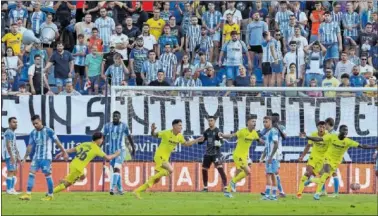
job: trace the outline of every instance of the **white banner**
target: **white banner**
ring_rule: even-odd
[[[172,120],[178,118],[183,120],[184,135],[200,135],[207,127],[206,116],[213,115],[217,117],[217,124],[220,129],[225,132],[235,131],[245,126],[247,115],[254,114],[258,115],[257,124],[257,130],[262,128],[262,120],[264,116],[276,112],[280,114],[282,122],[286,127],[289,136],[298,136],[300,131],[311,132],[316,130],[316,122],[331,117],[335,119],[335,129],[344,124],[349,125],[349,136],[361,137],[368,136],[377,136],[377,102],[372,99],[346,98],[288,98],[272,97],[266,98],[244,97],[196,97],[189,101],[178,98],[168,98],[140,96],[117,99],[114,110],[119,110],[122,115],[122,120],[128,124],[133,135],[148,135],[150,131],[150,125],[155,122],[159,130],[170,128]],[[78,96],[43,96],[30,96],[9,97],[2,97],[2,132],[8,125],[8,118],[14,116],[19,120],[17,134],[29,134],[33,128],[30,119],[32,115],[37,114],[42,117],[44,124],[52,128],[60,135],[70,134],[75,135],[88,135],[96,131],[101,130],[105,122],[105,104],[109,104],[104,97]]]

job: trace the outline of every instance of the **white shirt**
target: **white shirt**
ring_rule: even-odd
[[[285,54],[283,61],[286,67],[286,70],[288,74],[290,71],[289,66],[290,68],[290,64],[294,63],[295,65],[297,58],[295,51],[293,54],[293,52],[289,52]],[[303,58],[299,58],[298,60],[298,64],[300,64],[296,67],[298,67],[304,64],[304,60],[301,59]],[[300,71],[299,67],[298,70],[299,71]]]
[[[313,73],[325,75],[324,74],[323,68],[319,68],[321,67],[320,63],[321,63],[319,59],[320,57],[320,52],[312,52],[312,58],[316,59],[315,60],[311,60],[311,58],[309,61],[310,67],[311,68],[306,70],[306,73]]]
[[[297,42],[298,50],[298,56],[300,57],[301,61],[305,62],[304,61],[305,54],[304,51],[304,47],[308,46],[308,42],[306,38],[302,36],[298,37],[293,36],[293,37],[290,38],[289,41],[295,41]]]
[[[154,36],[150,34],[151,35],[146,36],[142,35],[138,37],[142,37],[144,42],[144,46],[142,46],[148,50],[153,50],[153,47],[156,43],[157,45],[157,42]]]
[[[340,61],[337,63],[334,76],[338,79],[340,80],[342,75],[342,74],[346,73],[346,74],[350,75],[352,74],[353,66],[355,66],[351,61],[347,60],[345,64],[341,61]]]
[[[10,57],[4,57],[5,68],[8,69],[8,74],[12,75],[12,77],[15,77],[17,75],[17,71],[16,71],[18,67],[18,60],[19,60],[18,56],[12,56]]]
[[[373,67],[369,65],[365,65],[365,66],[360,65],[360,75],[363,75],[368,72],[373,73],[374,73],[374,69]]]
[[[124,44],[129,42],[129,41],[128,37],[124,34],[119,35],[115,34],[113,34],[110,39],[111,40],[111,44],[113,44],[117,46],[117,44]],[[122,55],[123,60],[127,60],[128,59],[127,48],[127,47],[124,49],[115,49],[115,51]]]
[[[239,10],[235,8],[236,9],[232,10],[229,9],[225,11],[223,16],[223,20],[227,20],[226,18],[229,13],[233,15],[233,22],[236,23],[240,23],[242,19],[242,15],[240,11]]]

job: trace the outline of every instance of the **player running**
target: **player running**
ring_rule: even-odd
[[[273,113],[272,116],[272,123],[274,128],[277,129],[278,133],[279,133],[278,140],[278,148],[277,153],[278,169],[276,174],[275,172],[277,182],[277,186],[279,193],[280,197],[286,197],[282,186],[281,181],[279,174],[280,164],[280,160],[282,160],[282,144],[283,140],[287,137],[285,125],[279,124],[280,117],[278,113]],[[261,195],[264,196],[266,192],[262,192]],[[261,157],[260,160],[261,161],[265,158]],[[263,155],[264,154],[260,155],[263,156]]]
[[[226,191],[227,185],[227,178],[223,166],[221,158],[221,153],[220,149],[222,140],[219,136],[220,130],[215,125],[216,121],[214,116],[210,116],[206,119],[208,119],[209,128],[203,132],[204,141],[197,144],[202,144],[207,141],[206,151],[203,158],[202,169],[203,183],[204,185],[203,192],[208,192],[208,170],[213,162],[221,177],[224,188],[224,191]]]
[[[160,178],[164,176],[169,176],[173,171],[173,167],[169,163],[169,159],[172,152],[178,144],[182,144],[185,146],[190,146],[194,144],[199,142],[203,142],[204,138],[202,136],[196,139],[191,140],[187,142],[184,137],[181,133],[182,129],[182,119],[176,119],[172,121],[172,129],[164,130],[165,131],[156,132],[156,127],[154,122],[151,126],[151,136],[161,138],[160,144],[155,153],[154,159],[155,165],[155,175],[149,178],[147,182],[136,189],[133,192],[137,199],[141,199],[140,193],[143,192],[155,184],[159,182]]]
[[[5,160],[7,169],[6,188],[6,193],[12,195],[18,195],[19,193],[15,191],[15,186],[17,170],[17,162],[21,162],[21,160],[18,149],[17,150],[16,139],[15,131],[17,128],[17,119],[14,117],[10,117],[8,120],[9,128],[5,131],[2,149],[3,149],[3,157]]]
[[[341,125],[339,131],[339,135],[333,134],[329,134],[322,137],[309,137],[302,133],[300,137],[306,137],[306,138],[315,142],[319,142],[324,141],[329,145],[327,150],[325,154],[325,157],[323,169],[324,173],[322,174],[320,178],[312,178],[310,181],[318,184],[314,198],[315,200],[319,200],[322,187],[325,182],[341,163],[343,158],[344,153],[351,147],[356,147],[364,149],[378,149],[378,146],[372,146],[361,144],[351,139],[347,138],[348,132],[348,127],[345,125]]]
[[[60,192],[72,185],[78,180],[83,180],[85,177],[84,172],[84,168],[96,157],[100,157],[104,158],[109,161],[113,160],[115,158],[119,157],[122,150],[117,150],[114,154],[110,155],[106,155],[102,150],[100,146],[102,145],[104,137],[101,132],[95,132],[92,136],[92,142],[85,142],[77,146],[66,151],[68,153],[76,153],[76,154],[69,167],[69,174],[65,178],[58,186],[54,188],[53,193],[55,194]],[[61,151],[55,158],[60,158],[63,154]]]
[[[277,179],[275,175],[278,171],[278,149],[279,145],[278,134],[278,130],[272,126],[272,118],[269,116],[265,116],[263,120],[264,128],[260,133],[263,138],[265,143],[265,147],[262,158],[265,158],[266,176],[266,186],[265,195],[261,198],[264,200],[277,200]]]
[[[127,140],[132,149],[131,155],[134,156],[135,154],[135,148],[133,140],[129,132],[128,126],[124,123],[120,121],[121,115],[119,111],[113,111],[113,121],[105,125],[103,131],[106,141],[109,145],[109,153],[112,154],[120,150],[120,155],[112,160],[111,159],[110,165],[113,169],[112,180],[110,186],[110,194],[114,196],[114,189],[116,186],[118,195],[122,195],[124,194],[122,186],[122,178],[120,174],[121,169],[127,153],[126,150],[126,146]]]
[[[322,169],[323,167],[324,159],[324,155],[328,148],[328,143],[321,141],[316,142],[309,140],[303,152],[300,156],[298,160],[302,162],[304,158],[307,154],[311,147],[312,147],[312,149],[306,166],[306,170],[305,174],[301,177],[297,194],[297,198],[300,199],[302,198],[302,194],[305,187],[308,183],[309,179],[318,175]],[[328,133],[326,129],[326,122],[324,121],[319,121],[317,124],[317,131],[311,133],[312,138],[313,137],[323,137]]]
[[[250,174],[250,169],[248,165],[248,161],[249,151],[251,145],[254,140],[259,140],[259,136],[255,129],[257,116],[253,115],[248,117],[247,122],[247,127],[241,129],[235,133],[231,134],[224,134],[220,132],[218,135],[221,138],[229,139],[233,137],[237,137],[237,144],[235,149],[233,153],[233,159],[237,170],[228,187],[224,195],[229,198],[233,197],[231,193],[236,191],[236,183],[238,182]]]
[[[41,199],[44,201],[49,201],[53,199],[53,189],[54,187],[51,173],[52,169],[51,168],[52,157],[53,141],[58,146],[64,159],[67,160],[68,156],[66,152],[58,138],[53,130],[43,125],[39,115],[34,115],[31,119],[33,125],[35,129],[30,133],[29,142],[26,153],[24,157],[24,161],[26,160],[30,153],[33,147],[35,150],[34,155],[31,163],[27,185],[27,192],[19,198],[22,200],[31,200],[31,192],[35,183],[35,174],[40,168],[45,175],[48,189],[47,196]]]

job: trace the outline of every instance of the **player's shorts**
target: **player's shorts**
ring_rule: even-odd
[[[252,52],[260,54],[263,53],[263,50],[261,45],[253,45],[255,46],[251,45],[250,44],[250,48],[249,51]]]
[[[233,159],[236,167],[238,169],[242,169],[242,167],[244,167],[248,166],[248,158],[247,156],[241,157],[237,155],[233,155]]]
[[[320,172],[323,168],[324,162],[324,160],[320,159],[314,159],[314,158],[310,156],[308,161],[307,164],[308,165],[312,167],[313,167],[313,171],[316,175],[320,173]]]
[[[271,63],[269,62],[263,62],[262,65],[262,74],[265,75],[270,75],[272,74],[272,70]]]
[[[69,174],[65,177],[65,181],[66,181],[71,184],[73,184],[78,180],[84,175],[84,172],[72,167],[70,167],[70,169]]]
[[[271,164],[269,164],[266,160],[265,164],[266,172],[268,174],[276,174],[278,171],[279,163],[278,161],[274,159],[274,161],[273,159]]]
[[[75,65],[74,64],[74,69],[75,73],[81,75],[79,76],[84,76],[85,74],[85,66]]]
[[[36,172],[40,169],[42,170],[43,174],[51,174],[52,172],[51,164],[51,160],[47,159],[35,159],[37,160],[33,160],[30,167],[30,172]]]
[[[204,168],[210,168],[210,167],[213,162],[215,166],[221,165],[222,164],[221,155],[204,155],[202,166]]]
[[[220,33],[221,32],[217,31],[211,36],[210,34],[210,36],[214,42],[215,41],[220,42]]]
[[[125,161],[126,155],[126,150],[124,149],[122,149],[119,156],[118,156],[110,161],[110,164],[113,168],[118,167],[118,168],[122,166],[123,162]]]
[[[155,155],[154,158],[155,166],[155,170],[159,172],[159,171],[166,170],[162,167],[163,163],[165,163],[169,161],[169,157],[167,157],[160,155]]]
[[[239,76],[239,66],[226,66],[226,76],[228,80],[235,80],[236,77]]]
[[[282,73],[283,71],[283,62],[284,61],[280,60],[279,59],[278,64],[272,63],[271,65],[271,69],[273,73]]]
[[[324,164],[326,164],[330,165],[331,170],[330,171],[331,174],[335,172],[337,169],[340,163],[340,161],[337,161],[327,158],[324,159]]]
[[[11,161],[11,159],[9,158],[5,160],[7,169],[7,171],[16,171],[17,169],[17,165],[16,164],[12,164]]]

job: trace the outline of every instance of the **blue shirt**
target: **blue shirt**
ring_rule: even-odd
[[[70,69],[69,63],[74,60],[71,53],[65,50],[64,50],[62,55],[55,51],[51,57],[50,60],[54,65],[55,66],[54,73],[55,78],[66,79],[69,77]]]
[[[366,79],[361,75],[357,75],[357,76],[352,74],[350,78],[350,80],[351,86],[356,87],[364,87],[367,83]]]
[[[205,73],[201,72],[200,75],[199,79],[201,80],[202,84],[202,86],[219,86],[220,82],[221,82],[218,77],[215,76],[211,78],[212,77],[208,77]]]
[[[178,41],[176,36],[168,35],[170,36],[165,35],[161,35],[158,40],[158,42],[160,46],[160,53],[163,53],[165,48],[165,45],[169,44],[171,47],[172,48],[176,47],[177,45],[178,47]]]
[[[83,45],[78,44],[76,45],[75,45],[73,50],[73,54],[74,54],[85,52],[83,53],[88,54],[88,50],[87,46],[83,44]],[[74,64],[80,66],[85,66],[85,60],[86,56],[76,56],[74,57],[75,61],[74,59]]]
[[[112,154],[119,150],[124,149],[126,148],[125,141],[125,137],[130,135],[128,127],[125,123],[121,122],[117,125],[112,122],[110,122],[105,125],[103,129],[103,133],[106,139],[106,142],[109,146],[109,153]]]
[[[374,45],[376,46],[372,46],[370,49],[369,53],[369,57],[373,58],[372,59],[372,64],[373,64],[372,66],[377,69],[378,67],[378,45]]]
[[[53,144],[58,138],[55,133],[52,129],[45,126],[40,130],[39,131],[35,129],[30,133],[29,140],[29,145],[32,145],[35,151],[33,158],[33,160],[37,160],[42,159],[52,160],[52,156]]]
[[[23,20],[28,18],[28,13],[27,9],[23,8],[19,9],[15,8],[16,9],[11,9],[9,13],[9,18],[15,22],[19,19],[23,19]]]
[[[215,29],[216,26],[221,23],[222,15],[219,11],[214,11],[212,14],[210,11],[206,11],[202,16],[202,22],[204,22],[208,28],[213,29]]]
[[[35,34],[40,34],[40,27],[46,20],[46,14],[44,12],[40,11],[41,12],[33,12],[32,16],[31,17],[31,23],[32,29]]]
[[[140,49],[133,48],[132,51],[131,51],[129,60],[134,60],[134,68],[133,68],[135,73],[141,73],[143,64],[144,61],[148,60],[148,50],[144,48]]]
[[[337,35],[341,32],[339,24],[336,22],[324,22],[320,24],[319,31],[319,41],[324,45],[328,45],[333,44],[338,42],[338,40]]]
[[[117,65],[113,64],[107,69],[105,74],[107,75],[111,75],[111,80],[112,78],[111,85],[114,86],[120,86],[122,85],[122,81],[125,81],[124,70],[124,69],[123,65]]]
[[[265,159],[268,160],[272,153],[274,148],[274,142],[279,142],[278,133],[278,132],[276,128],[272,128],[268,129],[264,128],[260,133],[262,136],[263,141],[264,139],[265,145],[265,150],[264,150],[266,155]],[[273,155],[273,159],[277,159],[278,148],[274,156]]]
[[[253,21],[249,23],[247,27],[247,33],[249,36],[249,42],[248,42],[250,46],[254,46],[259,45],[263,42],[263,35],[262,37],[263,32],[268,31],[268,26],[266,22],[262,21],[256,21],[258,22]]]
[[[3,143],[2,147],[3,155],[4,159],[6,159],[10,158],[10,155],[7,149],[7,143],[10,142],[11,152],[11,153],[15,159],[17,149],[16,148],[16,136],[14,131],[8,128],[5,132],[4,135]]]

